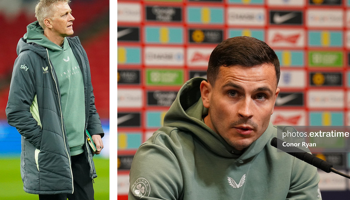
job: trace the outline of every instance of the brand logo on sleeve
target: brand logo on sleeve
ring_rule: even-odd
[[[243,186],[245,182],[246,176],[245,174],[244,174],[241,179],[239,183],[237,184],[233,178],[229,177],[228,176],[228,181],[230,185],[234,188],[238,188],[237,189]]]
[[[148,180],[142,177],[139,177],[134,183],[131,188],[133,194],[138,197],[140,198],[147,197],[150,195],[151,189],[150,182],[149,184]]]
[[[20,66],[20,69],[22,69],[26,71],[29,69],[25,64],[24,64]]]

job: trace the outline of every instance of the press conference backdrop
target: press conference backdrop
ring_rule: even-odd
[[[0,185],[3,189],[0,193],[0,199],[31,199],[35,195],[25,195],[21,185],[19,158],[21,150],[21,137],[16,128],[9,126],[6,119],[5,110],[7,102],[10,82],[14,62],[17,56],[16,51],[16,47],[19,40],[26,32],[26,26],[30,23],[36,20],[34,10],[37,0],[1,0],[0,3],[0,90],[0,162],[2,165],[0,171],[3,175],[0,181]],[[79,36],[89,58],[95,97],[96,106],[101,118],[103,129],[106,134],[103,139],[105,147],[100,156],[94,157],[100,160],[96,163],[100,176],[96,181],[96,199],[108,199],[108,161],[102,161],[109,157],[109,75],[109,0],[71,0],[70,7],[72,8],[75,19],[73,27],[75,32],[74,36]],[[12,163],[13,167],[7,166],[3,166],[3,163]],[[8,175],[12,173],[16,174],[12,178]],[[107,164],[107,166],[100,166],[100,163]],[[101,185],[104,187],[100,191]],[[14,171],[5,171],[9,169]]]
[[[128,177],[130,166],[136,149],[162,125],[163,117],[176,96],[178,90],[183,83],[193,77],[206,77],[207,62],[214,47],[224,39],[236,36],[251,36],[266,42],[277,52],[281,65],[281,77],[279,85],[281,89],[271,121],[274,125],[315,126],[350,126],[350,0],[141,0],[118,0],[118,140],[118,191],[120,199],[126,199],[129,184]],[[321,178],[319,186],[325,199],[348,199],[350,195],[350,184],[346,179],[334,174],[320,173]],[[328,153],[316,155],[331,162],[344,172],[349,173],[350,163],[350,153]]]

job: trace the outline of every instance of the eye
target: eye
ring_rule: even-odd
[[[267,99],[267,95],[263,93],[260,93],[256,94],[256,95],[255,99],[262,100],[263,100]]]
[[[228,91],[229,98],[230,97],[236,97],[237,95],[237,91],[233,90],[232,90]]]

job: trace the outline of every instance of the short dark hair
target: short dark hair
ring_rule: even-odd
[[[274,65],[278,84],[280,77],[280,64],[277,56],[273,49],[272,49],[264,42],[255,38],[246,36],[241,36],[237,37],[233,37],[225,40],[216,46],[216,47],[212,52],[210,56],[209,61],[207,72],[207,79],[213,86],[219,72],[219,69],[221,66],[226,67],[230,67],[236,65],[238,65],[246,67],[250,67],[267,63],[270,63]]]

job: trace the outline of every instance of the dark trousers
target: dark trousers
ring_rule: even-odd
[[[94,193],[92,180],[90,177],[90,167],[88,162],[84,155],[84,153],[81,154],[76,156],[72,156],[71,158],[71,162],[73,174],[74,184],[74,193],[72,194],[67,194],[45,195],[39,195],[39,200],[67,200],[67,198],[70,200],[94,200]],[[51,180],[54,181],[56,180]]]

